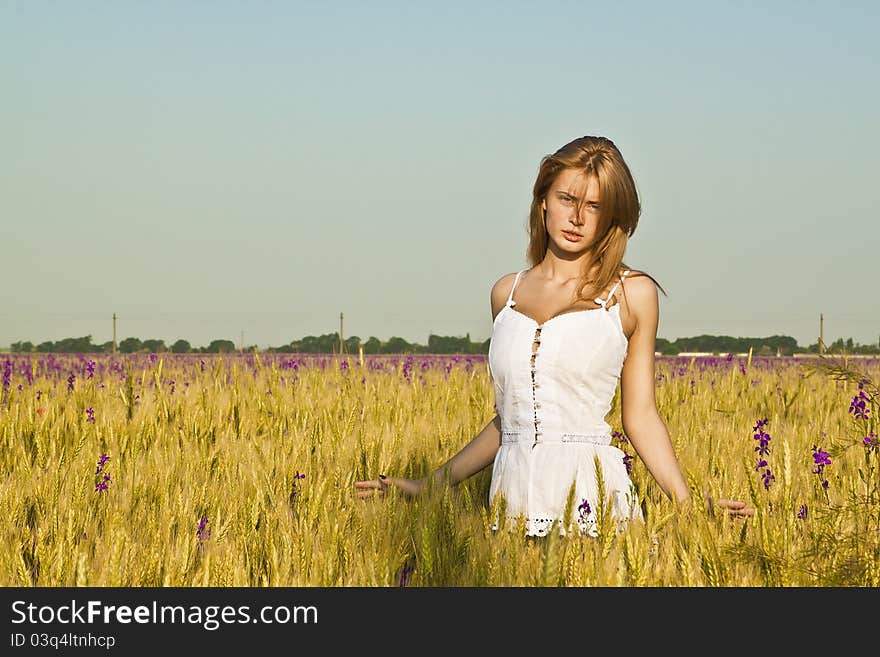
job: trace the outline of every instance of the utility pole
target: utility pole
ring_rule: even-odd
[[[340,355],[344,353],[343,325],[343,314],[344,313],[340,312],[340,320],[339,343],[339,353]]]
[[[115,311],[112,316],[113,322],[113,331],[112,352],[113,354],[117,353],[117,327],[116,323],[117,317]]]
[[[820,313],[819,336],[819,342],[818,346],[820,354],[824,354],[825,350],[823,335],[823,315],[824,314]]]

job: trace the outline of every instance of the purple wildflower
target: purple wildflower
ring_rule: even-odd
[[[818,476],[824,489],[828,489],[828,482],[824,475],[824,469],[826,465],[831,465],[832,462],[828,453],[814,445],[812,448],[814,463],[816,467],[812,472]]]
[[[414,571],[414,567],[406,563],[399,573],[398,582],[398,587],[406,587],[408,583],[408,579],[410,574]]]
[[[764,456],[769,455],[770,452],[768,444],[771,439],[770,435],[763,430],[763,427],[768,423],[768,419],[764,418],[763,420],[758,420],[753,430],[758,432],[753,435],[754,440],[759,441],[759,445],[753,449],[758,452],[760,456]]]
[[[95,422],[94,413],[94,408],[90,407],[86,409],[87,419],[88,422]]]
[[[294,506],[297,494],[298,494],[298,480],[306,477],[305,473],[301,473],[297,470],[294,476],[294,480],[291,487],[291,492],[289,496],[289,503],[292,511],[294,510]]]
[[[760,473],[762,468],[766,468],[761,474],[761,478],[765,489],[769,489],[770,485],[775,478],[771,471],[767,460],[761,457],[769,455],[770,451],[768,444],[771,438],[769,434],[764,431],[763,427],[767,425],[769,421],[766,417],[758,420],[752,430],[758,432],[754,434],[754,440],[759,441],[759,445],[754,448],[754,451],[758,452],[758,459],[756,462],[755,471]]]
[[[632,470],[632,464],[633,456],[627,453],[624,453],[623,460],[627,473],[630,474]]]
[[[411,384],[410,371],[412,368],[414,360],[413,355],[408,355],[405,360],[403,368],[402,373],[407,382]]]
[[[68,388],[68,390],[73,391],[74,389],[75,374],[71,373],[67,380]]]
[[[200,544],[208,538],[211,534],[211,530],[205,528],[208,521],[208,517],[202,517],[199,524],[198,529],[196,533]]]
[[[583,499],[581,503],[577,508],[579,513],[580,518],[585,520],[587,516],[591,513],[591,508],[589,503],[587,499]]]
[[[97,467],[95,474],[100,474],[103,470],[104,464],[110,459],[109,455],[103,452],[98,462]]]
[[[151,364],[153,364],[155,363],[157,359],[157,355],[155,353],[151,353],[149,357]]]
[[[807,515],[807,506],[803,504],[799,506],[799,509],[797,515],[798,520],[799,519],[806,519]]]
[[[818,450],[816,446],[812,447],[814,461],[817,466],[817,471],[821,471],[821,468],[832,463],[829,454],[820,448]]]
[[[863,438],[863,443],[866,448],[870,451],[876,449],[878,445],[878,438],[872,429],[868,435]]]
[[[95,492],[107,491],[109,484],[111,482],[111,476],[109,473],[105,473],[102,480],[97,484],[95,488]]]
[[[868,402],[872,399],[867,395],[863,389],[863,385],[861,382],[859,385],[860,392],[851,400],[851,404],[848,412],[853,414],[855,419],[867,420],[870,411],[867,407]]]
[[[88,374],[87,378],[91,379],[94,375],[94,372],[96,364],[94,360],[89,360],[86,365],[87,374]]]

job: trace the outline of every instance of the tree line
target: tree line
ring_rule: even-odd
[[[755,356],[789,356],[795,353],[819,353],[819,341],[801,348],[793,337],[781,335],[758,338],[745,338],[726,336],[701,335],[670,340],[657,337],[654,350],[663,355],[675,355],[686,352],[702,352],[718,354],[753,352]],[[426,345],[408,341],[395,336],[384,342],[373,336],[364,342],[356,335],[343,340],[342,353],[359,354],[362,346],[364,354],[488,354],[489,340],[474,342],[467,333],[465,337],[430,335]],[[127,337],[117,344],[117,351],[121,353],[145,352],[150,353],[230,353],[240,351],[232,340],[222,339],[213,340],[206,346],[194,347],[186,340],[180,338],[169,346],[161,339],[141,340],[135,337]],[[82,337],[43,342],[36,345],[28,341],[13,342],[10,351],[18,353],[113,353],[112,341],[93,345],[91,335]],[[245,352],[290,353],[336,353],[340,351],[339,333],[335,332],[317,336],[307,336],[284,345],[259,349],[256,344],[245,347]],[[824,347],[827,353],[880,354],[880,338],[877,344],[862,345],[850,339],[838,339]]]

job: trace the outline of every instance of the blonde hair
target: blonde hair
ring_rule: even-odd
[[[577,300],[591,300],[602,293],[612,282],[617,280],[621,269],[630,269],[622,262],[628,240],[635,232],[641,212],[641,206],[635,182],[629,168],[615,144],[605,137],[583,136],[566,144],[553,153],[542,158],[534,186],[529,218],[529,243],[527,249],[527,259],[532,268],[543,260],[549,245],[549,239],[545,224],[542,203],[559,174],[565,169],[572,169],[597,178],[600,191],[597,236],[589,251],[579,278]],[[631,276],[646,275],[662,290],[661,285],[645,272],[632,272]],[[598,266],[596,277],[592,280],[588,276],[594,266]],[[581,211],[580,200],[576,212]]]

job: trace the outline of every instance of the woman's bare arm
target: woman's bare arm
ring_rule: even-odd
[[[627,281],[626,296],[636,320],[636,327],[628,342],[627,354],[621,376],[621,412],[624,431],[650,473],[668,497],[676,500],[683,511],[691,506],[691,495],[677,458],[666,426],[658,412],[655,397],[655,345],[659,314],[657,288],[649,278],[637,277]],[[707,494],[705,498],[710,510],[717,506],[737,517],[754,516],[754,510],[741,500],[713,499]]]
[[[501,421],[497,412],[491,421],[484,427],[478,435],[454,456],[431,475],[435,482],[440,482],[448,473],[450,485],[455,485],[483,469],[493,462],[500,446]],[[505,304],[513,284],[516,274],[512,273],[501,277],[493,286],[490,292],[490,304],[493,323],[497,315]],[[428,477],[421,481],[427,482]]]
[[[630,309],[636,316],[636,327],[628,342],[627,353],[621,375],[621,414],[624,431],[642,461],[667,496],[685,507],[690,501],[690,492],[679,465],[668,431],[657,410],[654,392],[655,380],[655,341],[659,315],[657,291],[653,281],[646,277],[638,277],[627,281],[626,296]]]
[[[479,433],[479,434],[450,459],[422,481],[426,484],[432,477],[435,483],[442,483],[448,475],[448,483],[453,486],[475,474],[494,462],[495,457],[500,447],[500,437],[501,425],[499,416],[496,414]]]
[[[367,480],[354,482],[358,497],[369,497],[375,494],[383,495],[390,485],[394,485],[410,496],[418,494],[427,483],[432,480],[436,483],[446,481],[453,486],[482,470],[493,462],[500,447],[501,421],[497,413],[475,437],[457,453],[429,476],[415,480],[379,475],[379,480]],[[516,273],[502,276],[492,287],[490,297],[493,321],[504,305],[512,287]]]

